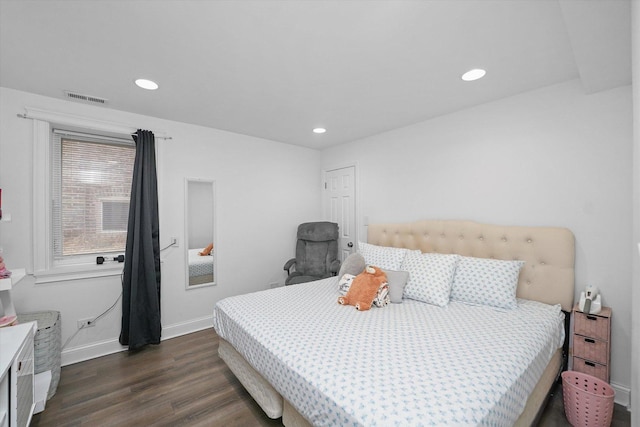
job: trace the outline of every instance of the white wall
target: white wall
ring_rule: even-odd
[[[296,229],[299,223],[317,219],[320,211],[320,155],[318,151],[202,127],[96,107],[0,88],[0,186],[3,190],[3,212],[12,214],[12,222],[0,222],[0,243],[9,269],[31,264],[32,146],[32,121],[16,117],[27,106],[125,124],[167,134],[172,140],[157,140],[159,186],[161,247],[169,244],[171,236],[177,236],[184,242],[184,177],[192,177],[216,180],[217,200],[217,286],[185,291],[185,270],[184,243],[178,249],[172,248],[162,253],[162,312],[163,338],[210,326],[214,303],[226,296],[264,289],[272,282],[284,283],[283,263],[294,254]],[[58,310],[62,313],[63,343],[76,329],[76,320],[97,315],[113,303],[121,290],[119,277],[81,280],[35,285],[33,278],[27,277],[12,292],[17,311]],[[81,331],[63,353],[63,361],[69,362],[120,348],[116,343],[120,329],[121,310],[119,305],[93,328]]]
[[[633,210],[634,230],[632,242],[633,264],[632,299],[632,306],[640,307],[640,255],[636,252],[637,246],[640,241],[640,2],[634,1],[632,5],[632,65],[634,128],[634,157],[633,192]],[[632,360],[636,362],[632,364],[632,375],[631,379],[632,389],[631,397],[632,419],[632,426],[640,426],[640,313],[637,309],[632,311]]]
[[[576,238],[576,296],[589,283],[601,288],[605,305],[613,306],[612,381],[628,393],[631,361],[631,308],[629,297],[631,290],[631,254],[628,249],[632,226],[632,100],[629,86],[586,96],[577,80],[465,110],[322,151],[322,168],[357,161],[359,171],[361,216],[368,216],[370,222],[398,222],[425,219],[466,219],[506,225],[561,226],[572,230]]]

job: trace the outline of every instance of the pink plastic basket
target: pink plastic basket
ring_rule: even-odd
[[[614,403],[615,392],[609,384],[593,376],[575,371],[566,371],[562,373],[564,407],[566,416],[571,425],[575,427],[598,427],[602,426],[607,427],[611,425]]]

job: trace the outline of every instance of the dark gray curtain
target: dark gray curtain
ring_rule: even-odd
[[[148,344],[159,344],[161,335],[160,302],[160,259],[158,202],[154,135],[151,131],[138,130],[133,137],[136,144],[136,152],[132,184],[123,278],[122,321],[120,343],[128,346],[130,350],[138,349]]]

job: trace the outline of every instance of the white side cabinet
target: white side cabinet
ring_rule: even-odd
[[[0,328],[0,427],[25,427],[30,424],[34,409],[34,337],[37,323],[30,322],[9,327]]]
[[[11,289],[23,279],[26,275],[25,269],[14,269],[10,278],[0,279],[0,302],[4,310],[4,316],[15,316],[16,314],[14,306],[11,297]]]

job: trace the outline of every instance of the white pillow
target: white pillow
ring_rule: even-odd
[[[404,297],[443,307],[448,304],[454,275],[459,256],[454,254],[420,253],[411,252],[406,255],[401,269],[409,272],[409,280],[404,290]]]
[[[505,309],[512,309],[517,308],[516,291],[520,271],[525,261],[510,261],[469,257],[460,257],[454,277],[451,293],[451,300],[458,301],[474,305],[483,305]]]
[[[382,269],[399,270],[406,254],[409,250],[405,248],[385,247],[362,242],[358,242],[358,251],[364,258],[367,265],[377,266]]]

